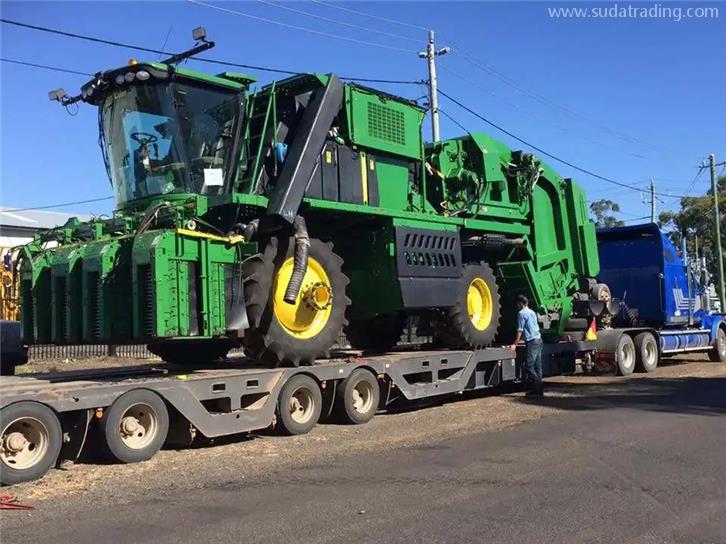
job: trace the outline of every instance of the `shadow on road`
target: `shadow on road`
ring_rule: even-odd
[[[593,410],[619,408],[634,408],[653,411],[688,414],[721,415],[726,414],[726,377],[683,377],[665,379],[633,378],[605,384],[571,383],[546,383],[546,397],[539,399],[517,398],[518,402],[538,404],[564,410]]]

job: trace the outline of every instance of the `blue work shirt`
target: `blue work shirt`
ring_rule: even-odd
[[[537,319],[537,314],[527,306],[518,312],[517,319],[517,331],[522,332],[523,339],[527,342],[541,337]]]

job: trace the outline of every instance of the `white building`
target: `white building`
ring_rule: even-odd
[[[64,224],[72,217],[77,217],[82,221],[88,221],[92,216],[40,210],[12,211],[12,208],[0,208],[0,251],[3,255],[7,249],[30,242],[35,234]]]

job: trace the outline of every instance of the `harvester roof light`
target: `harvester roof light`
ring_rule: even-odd
[[[63,98],[67,96],[67,94],[63,88],[58,88],[60,89],[56,89],[49,92],[48,95],[49,100],[61,102]]]
[[[123,85],[125,81],[124,75],[122,74],[118,74],[115,78],[114,80],[117,85]]]
[[[135,74],[132,72],[126,72],[124,75],[124,77],[125,81],[130,83],[131,82],[135,79]]]
[[[206,41],[206,29],[202,26],[193,29],[192,33],[194,41]]]
[[[136,73],[136,78],[139,80],[144,81],[148,80],[150,77],[149,71],[141,70]]]

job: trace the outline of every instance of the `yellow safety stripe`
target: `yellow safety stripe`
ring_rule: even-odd
[[[188,229],[176,229],[176,233],[186,236],[200,238],[204,238],[219,241],[225,242],[231,244],[236,244],[245,242],[243,235],[220,236],[208,233],[190,230]]]
[[[368,176],[366,158],[365,153],[361,152],[360,155],[360,161],[361,169],[363,202],[364,204],[368,204]]]

